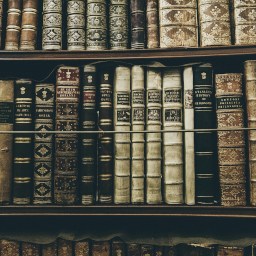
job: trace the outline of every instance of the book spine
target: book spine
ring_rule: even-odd
[[[110,44],[110,49],[114,50],[127,49],[128,47],[128,0],[110,0],[109,13],[110,18],[109,19],[109,26],[110,32],[109,36]]]
[[[113,176],[114,172],[113,168],[113,134],[103,132],[106,131],[113,131],[113,69],[104,67],[100,71],[100,79],[99,102],[99,128],[104,134],[99,137],[98,154],[98,199],[100,203],[107,203],[109,204],[113,202]]]
[[[159,3],[159,12],[160,34],[160,48],[167,48],[183,46],[188,47],[198,47],[198,36],[197,9],[197,5],[196,0],[186,1],[188,0],[176,0],[172,1],[160,0]]]
[[[83,0],[69,0],[67,3],[67,49],[70,50],[85,50],[85,1]]]
[[[218,151],[219,171],[219,175],[221,194],[221,206],[246,206],[245,169],[245,144],[244,131],[218,131],[217,135],[218,139]],[[243,98],[242,87],[242,74],[236,73],[230,73],[226,74],[215,74],[216,98],[217,128],[244,128],[244,122]]]
[[[142,244],[141,247],[141,256],[154,256],[154,246],[152,245],[148,245]]]
[[[188,205],[195,205],[195,172],[194,139],[194,132],[186,132],[184,136],[184,151],[185,173],[185,203]],[[192,67],[185,67],[183,75],[184,87],[184,91],[183,95],[184,99],[184,130],[194,129],[194,113],[193,90],[194,92],[193,83],[193,71]]]
[[[131,110],[130,99],[130,95],[131,89],[130,80],[131,72],[129,67],[120,66],[116,68],[115,72],[114,85],[114,130],[122,133],[114,133],[114,175],[114,204],[126,204],[130,203],[130,196],[131,192],[130,185],[130,177],[131,141],[131,137],[129,132],[131,128],[130,112]]]
[[[219,0],[218,2],[214,2],[210,0],[199,0],[198,5],[199,14],[200,36],[200,46],[206,46],[231,45],[231,32],[230,19],[229,4],[229,0]]]
[[[36,49],[37,35],[37,28],[38,8],[38,0],[23,0],[23,5],[22,18],[21,27],[20,46],[20,50],[34,50]]]
[[[181,130],[183,127],[183,114],[182,91],[182,81],[181,70],[177,69],[168,69],[163,72],[163,111],[162,116],[163,124],[163,130],[168,131],[172,131],[163,134],[163,161],[164,193],[164,199],[165,203],[170,204],[181,204],[184,202],[183,187],[184,183],[183,170],[183,140],[182,133],[178,131],[173,133],[173,131],[177,130]]]
[[[8,7],[7,20],[6,33],[5,46],[5,50],[11,50],[13,51],[18,50],[19,46],[20,35],[21,25],[21,0],[8,0]]]
[[[52,242],[54,243],[47,244],[43,244],[42,247],[42,255],[40,256],[58,256],[57,253],[57,242]]]
[[[53,134],[43,133],[45,131],[54,131],[54,111],[55,89],[53,84],[36,84],[35,89],[35,130],[43,132],[40,134],[35,134],[34,141],[34,193],[33,204],[48,204],[52,203],[53,188],[52,184],[53,168]]]
[[[145,157],[145,149],[144,151],[145,140],[144,133],[133,133],[131,138],[132,144],[131,148],[132,152],[131,165],[131,173],[132,177],[131,184],[131,202],[134,204],[140,203],[144,203],[145,199],[144,191],[145,165],[144,167]],[[144,71],[143,67],[135,65],[132,68],[131,74],[132,78],[131,82],[132,96],[131,103],[132,101],[132,131],[144,131],[145,127],[145,100],[144,77]]]
[[[134,243],[128,243],[127,246],[127,256],[141,256],[141,248],[140,244]]]
[[[2,239],[1,240],[0,244],[1,248],[1,252],[0,255],[3,256],[20,256],[20,243],[17,241],[13,241]]]
[[[73,245],[72,241],[67,240],[59,238],[57,242],[58,246],[58,250],[56,251],[58,251],[57,255],[60,256],[69,256],[73,255]]]
[[[40,246],[41,245],[27,242],[22,242],[21,245],[21,252],[22,256],[41,256],[40,251],[41,253],[40,247]]]
[[[42,49],[45,50],[61,50],[62,48],[62,0],[43,0],[43,22],[42,43]]]
[[[110,245],[109,241],[103,241],[97,242],[99,241],[93,241],[92,246],[92,251],[91,255],[94,256],[108,256],[112,255],[110,253]]]
[[[145,28],[146,22],[146,17],[145,13],[146,9],[146,4],[145,0],[131,0],[130,3],[131,24],[131,49],[144,49],[146,45],[146,26]]]
[[[75,242],[74,252],[75,256],[90,256],[90,245],[89,240],[82,240],[84,241],[79,241]]]
[[[4,9],[3,1],[5,0],[0,0],[0,47],[2,50],[2,37],[3,35],[2,36],[3,28],[3,7]]]
[[[0,204],[9,204],[11,201],[12,174],[13,142],[13,134],[0,134],[0,152],[1,150],[0,159],[0,174],[1,172],[0,181],[0,185],[1,189],[0,196]],[[14,81],[8,80],[0,80],[0,131],[13,131],[14,113]]]
[[[104,0],[87,0],[87,18],[86,45],[86,49],[89,50],[103,50],[107,49],[107,10],[106,1]]]
[[[147,31],[147,48],[151,49],[154,48],[159,48],[159,23],[158,4],[158,0],[146,0],[147,2],[146,11]]]
[[[217,187],[217,183],[215,182],[217,173],[216,148],[217,144],[217,140],[214,132],[210,131],[205,131],[201,132],[195,132],[195,163],[196,203],[199,204],[209,205],[214,204],[215,198],[215,191]],[[213,102],[214,97],[213,92],[213,69],[211,64],[202,64],[204,65],[197,66],[193,69],[194,89],[194,122],[195,129],[212,129],[216,128],[214,107]]]
[[[19,134],[14,134],[14,147],[13,176],[13,204],[30,204],[31,201],[33,168],[32,164],[33,146],[32,142],[33,134],[26,134],[23,133]],[[14,93],[15,100],[14,129],[16,131],[34,131],[33,118],[33,108],[34,86],[31,80],[21,79],[16,81]]]
[[[92,204],[95,202],[96,194],[96,188],[97,166],[97,141],[96,134],[81,134],[81,141],[82,145],[81,150],[81,167],[80,171],[81,181],[80,188],[81,202],[85,205]],[[83,96],[82,94],[83,102],[82,101],[83,107],[81,118],[82,131],[96,131],[97,114],[96,111],[96,91],[97,79],[96,67],[93,65],[84,65],[83,82]]]
[[[126,245],[121,239],[115,238],[117,239],[113,239],[111,245],[111,250],[112,254],[110,255],[115,256],[126,256]]]
[[[245,256],[244,252],[244,248],[239,247],[223,246],[218,246],[217,251],[217,256]]]
[[[78,129],[78,124],[79,120],[78,115],[79,109],[80,85],[79,68],[75,67],[60,67],[57,72],[56,85],[56,131],[66,131],[72,133],[58,133],[55,137],[55,166],[54,189],[54,200],[56,204],[72,205],[78,201],[77,195],[78,155],[78,136],[76,132]]]
[[[160,132],[162,124],[162,87],[162,83],[161,72],[157,69],[147,69],[146,95],[146,125],[147,131],[151,131],[153,133],[147,133],[146,136],[146,203],[151,204],[160,204],[162,201],[162,188],[161,184],[162,180],[162,149],[161,151],[162,143],[162,135]]]
[[[154,256],[163,256],[164,254],[164,247],[163,246],[159,246],[155,245],[154,248]]]

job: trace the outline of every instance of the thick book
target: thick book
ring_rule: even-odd
[[[141,256],[141,245],[136,243],[127,243],[127,256]]]
[[[185,203],[188,205],[195,205],[195,163],[194,140],[194,132],[185,132],[184,137],[184,153],[185,175]],[[184,68],[183,76],[184,88],[183,96],[184,98],[184,130],[194,130],[194,107],[193,94],[194,90],[193,79],[193,70],[192,66],[188,66]]]
[[[32,243],[26,242],[22,242],[21,245],[21,255],[24,256],[41,256],[41,249],[39,244]]]
[[[42,38],[42,49],[45,50],[61,50],[62,48],[62,0],[43,0],[43,17]]]
[[[222,206],[246,206],[246,179],[245,175],[246,169],[245,142],[245,135],[243,130],[227,130],[230,129],[239,129],[244,128],[244,109],[243,102],[242,79],[242,74],[238,73],[229,73],[225,74],[215,74],[216,99],[217,128],[226,129],[225,131],[217,131],[218,147],[219,179],[220,183],[220,195],[221,197],[220,202]]]
[[[202,131],[198,132],[195,132],[195,182],[196,204],[211,205],[215,203],[217,185],[216,181],[217,175],[217,157],[216,159],[217,142],[216,133],[212,131]],[[214,97],[213,70],[212,65],[208,63],[197,66],[194,66],[193,71],[194,93],[194,129],[212,129],[216,128],[215,118]]]
[[[55,137],[55,156],[54,189],[54,202],[57,204],[70,205],[75,204],[78,200],[78,134],[77,134],[79,122],[79,114],[80,84],[79,67],[74,67],[65,66],[60,68],[57,70],[56,85],[56,129],[59,133]],[[68,132],[66,133],[61,133],[61,131]]]
[[[41,252],[42,255],[40,256],[58,256],[57,253],[57,243],[56,241],[48,244],[44,244],[41,246],[41,250],[42,254]]]
[[[89,50],[106,50],[107,48],[107,4],[105,0],[87,0],[87,18],[86,22],[87,26],[86,31],[86,49]]]
[[[131,157],[131,138],[130,134],[131,126],[131,120],[130,116],[131,108],[130,100],[131,88],[131,71],[129,67],[121,66],[116,67],[114,81],[114,131],[116,132],[114,135],[114,204],[130,204],[130,196],[131,192],[130,183],[131,170],[130,169],[131,165],[130,161]]]
[[[72,241],[60,238],[58,238],[57,243],[57,253],[58,251],[57,255],[60,256],[69,256],[73,255],[73,243]]]
[[[245,255],[244,251],[245,252],[243,247],[229,246],[220,246],[222,245],[218,246],[217,251],[217,256],[245,256]]]
[[[85,50],[85,40],[86,42],[85,33],[85,1],[83,0],[71,0],[67,1],[67,49],[70,50]]]
[[[0,136],[0,185],[1,189],[0,194],[0,204],[9,204],[11,201],[12,176],[13,148],[13,134],[5,134],[1,133]],[[14,117],[14,81],[10,80],[0,80],[0,131],[13,131]]]
[[[6,31],[5,46],[5,50],[11,50],[13,51],[18,50],[19,46],[20,35],[21,27],[21,11],[22,1],[20,0],[8,0],[8,5],[7,20]]]
[[[128,0],[110,0],[109,11],[109,44],[110,49],[115,50],[127,49],[128,47],[128,35],[129,37],[128,30]]]
[[[146,169],[145,173],[146,177],[146,204],[158,204],[162,203],[162,138],[161,130],[162,126],[162,85],[161,70],[153,68],[149,68],[148,67],[146,77],[146,130],[151,132],[146,133]]]
[[[113,240],[112,238],[111,245],[111,255],[114,256],[126,256],[126,243],[119,238],[114,238]]]
[[[144,147],[145,143],[145,137],[144,133],[135,133],[137,132],[141,132],[145,130],[145,93],[144,68],[140,66],[136,65],[132,67],[131,74],[131,107],[132,112],[131,114],[132,118],[131,123],[133,132],[131,136],[131,143],[132,141],[131,150],[131,198],[131,203],[136,204],[144,203],[145,199],[144,187],[145,169],[145,151]]]
[[[33,204],[49,204],[53,202],[53,186],[52,182],[53,176],[53,156],[54,158],[53,141],[54,135],[49,133],[44,133],[44,131],[49,132],[54,130],[54,114],[55,86],[52,84],[42,84],[40,83],[35,85],[35,116],[34,120],[35,124],[35,131],[40,133],[36,133],[34,137],[34,181]]]
[[[200,46],[206,46],[231,45],[231,30],[230,19],[229,0],[220,0],[216,2],[211,0],[199,0],[198,3],[199,20],[200,36]]]
[[[111,249],[110,242],[108,241],[93,241],[92,243],[91,252],[91,256],[110,256],[111,254]]]
[[[160,47],[162,48],[181,47],[198,47],[198,33],[197,10],[197,4],[196,0],[159,0],[159,18],[160,40]]]
[[[182,88],[182,74],[181,69],[177,68],[168,68],[163,71],[163,93],[162,97],[163,105],[163,111],[162,115],[163,125],[163,131],[172,131],[163,133],[163,179],[164,189],[163,187],[164,202],[168,204],[182,204],[184,201],[184,197],[183,188],[184,184],[183,169],[184,165],[183,160],[183,133],[175,130],[181,130],[183,127],[183,111]]]
[[[5,239],[1,239],[0,246],[1,250],[0,251],[0,255],[3,256],[20,256],[20,242],[16,241],[7,240]]]
[[[90,253],[90,244],[89,240],[83,240],[79,241],[76,241],[74,247],[74,255],[77,256],[88,256],[92,255]]]
[[[34,135],[31,133],[18,133],[14,135],[14,151],[13,162],[13,204],[30,204],[32,196],[32,189],[33,167],[33,139]],[[34,98],[35,92],[34,85],[31,80],[23,79],[19,79],[21,80],[16,80],[14,93],[15,101],[14,128],[15,131],[33,131],[34,129],[33,117],[34,109]]]
[[[81,154],[80,181],[80,189],[81,203],[84,205],[94,204],[96,197],[96,190],[97,168],[97,135],[92,133],[85,133],[80,136],[81,145],[81,149],[80,156]],[[96,103],[97,74],[95,65],[85,65],[83,69],[82,88],[82,103],[81,101],[82,109],[80,116],[81,128],[82,131],[96,131],[97,120]]]

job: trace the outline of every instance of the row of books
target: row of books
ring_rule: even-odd
[[[2,8],[4,0],[0,0],[0,14],[6,27],[0,26],[7,34],[4,34],[6,50],[33,50],[37,49],[50,50],[63,50],[64,40],[68,50],[104,50],[108,49],[115,50],[130,49],[188,47],[234,45],[256,45],[255,27],[256,23],[255,15],[256,9],[256,0],[247,1],[245,0],[235,1],[223,0],[219,1],[203,0],[179,0],[109,0],[71,0],[67,1],[57,0],[43,0],[43,5],[37,0],[16,0],[8,0],[8,8]],[[39,35],[41,42],[37,44],[37,35]]]

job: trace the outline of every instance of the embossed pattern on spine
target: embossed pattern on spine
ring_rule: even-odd
[[[75,256],[90,256],[90,245],[89,240],[83,240],[81,241],[75,242],[74,252]]]
[[[244,131],[218,131],[217,135],[218,139],[218,151],[219,175],[221,194],[221,206],[245,206],[246,204],[245,157],[245,144]],[[244,128],[244,122],[243,98],[242,87],[242,74],[236,73],[230,73],[226,74],[216,74],[215,77],[216,95],[217,128]]]
[[[42,43],[42,49],[45,50],[61,50],[62,48],[62,0],[43,0],[43,22]]]
[[[33,204],[48,204],[52,203],[53,185],[52,187],[53,169],[53,134],[43,133],[45,131],[54,131],[54,109],[55,89],[53,84],[36,84],[35,89],[36,90],[35,95],[35,130],[43,132],[40,134],[35,134],[34,143],[34,193]]]
[[[120,66],[116,68],[115,72],[114,85],[114,130],[117,132],[123,132],[121,133],[115,133],[114,136],[114,202],[116,204],[129,204],[131,191],[130,186],[130,170],[131,162],[130,164],[131,154],[131,138],[130,133],[124,133],[127,131],[129,132],[131,128],[131,121],[130,114],[131,108],[130,101],[131,83],[130,79],[131,71],[129,67]]]
[[[94,241],[92,244],[92,251],[91,255],[94,256],[108,256],[112,255],[110,253],[110,245],[109,241]]]
[[[200,46],[210,46],[227,45],[231,45],[231,36],[230,19],[229,4],[229,0],[219,0],[215,1],[209,0],[199,0],[198,5],[199,14],[200,36]]]
[[[141,246],[141,256],[152,256],[156,255],[154,253],[154,247],[153,245],[143,244]]]
[[[67,240],[59,238],[57,244],[58,242],[58,256],[69,256],[73,255],[73,246],[72,241]]]
[[[2,42],[2,38],[3,24],[3,0],[0,0],[0,48],[3,49],[1,48]]]
[[[78,129],[79,115],[78,117],[80,92],[79,86],[80,86],[79,67],[72,67],[64,66],[66,67],[61,67],[57,70],[56,85],[56,131],[62,131],[73,132],[71,133],[60,133],[55,135],[55,166],[54,189],[54,200],[56,204],[69,205],[75,204],[78,200],[77,196],[78,154],[78,136],[76,132]]]
[[[42,245],[42,256],[58,256],[57,253],[57,242],[52,242],[54,243],[46,244]]]
[[[13,241],[2,239],[1,240],[0,244],[1,248],[1,255],[8,256],[20,256],[20,243],[17,241]]]
[[[112,240],[111,248],[112,256],[126,256],[126,244],[120,239],[116,238]]]
[[[130,256],[141,256],[141,248],[140,244],[134,243],[128,243],[127,246],[127,255]]]
[[[163,156],[164,198],[164,202],[168,204],[181,204],[184,202],[183,187],[184,183],[183,170],[183,137],[181,132],[172,132],[168,133],[163,133]],[[181,130],[183,127],[183,112],[182,89],[182,78],[180,69],[167,69],[163,71],[163,111],[162,115],[163,125],[163,130],[167,131],[170,130]]]
[[[162,201],[162,188],[161,184],[162,180],[162,149],[161,151],[162,143],[162,136],[160,132],[162,124],[162,84],[161,71],[158,69],[149,68],[147,71],[146,92],[146,105],[147,109],[146,114],[146,131],[153,131],[153,133],[147,133],[146,136],[146,204],[160,204]]]
[[[38,244],[26,242],[22,242],[21,245],[21,252],[22,256],[40,256],[40,245]]]
[[[159,13],[160,35],[160,48],[167,48],[183,46],[188,47],[198,47],[198,36],[197,9],[196,0],[159,0]]]
[[[218,246],[217,251],[217,256],[244,256],[244,248],[240,247],[222,246]]]

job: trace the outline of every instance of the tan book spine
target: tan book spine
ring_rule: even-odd
[[[26,242],[22,242],[21,245],[21,255],[24,256],[40,256],[41,252],[41,250],[39,249],[41,249],[39,244],[32,243]]]
[[[12,241],[4,239],[1,239],[0,244],[0,249],[1,247],[0,254],[2,256],[20,256],[20,243],[17,241]]]
[[[57,256],[57,243],[55,240],[55,242],[48,244],[43,244],[42,247],[41,251],[42,256]]]
[[[75,245],[74,250],[75,256],[90,256],[90,244],[89,240],[82,240],[84,241],[79,241],[75,242]]]

